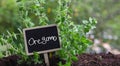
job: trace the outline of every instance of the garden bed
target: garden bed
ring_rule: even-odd
[[[104,54],[106,53],[102,53],[98,54],[84,54],[76,56],[80,59],[76,62],[73,62],[72,66],[120,66],[120,53],[119,55],[115,55],[110,53]]]
[[[78,61],[76,62],[72,62],[72,65],[70,66],[120,66],[120,53],[119,55],[115,55],[110,53],[104,54],[106,53],[96,54],[87,54],[83,53],[85,54],[77,55],[78,59]],[[12,56],[2,58],[1,60],[0,58],[0,66],[46,66],[45,63],[40,64],[36,64],[32,63],[28,65],[29,64],[25,64],[28,62],[21,63],[23,64],[18,64],[17,62],[20,58],[20,57],[16,55],[12,55]],[[62,62],[64,65],[65,61],[57,57],[52,57],[50,60],[50,62],[51,66],[57,66],[57,64],[59,61],[63,61]]]

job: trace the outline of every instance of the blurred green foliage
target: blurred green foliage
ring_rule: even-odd
[[[91,0],[75,0],[71,3],[74,5],[71,5],[72,10],[74,10],[73,19],[77,24],[80,24],[82,22],[81,19],[85,19],[89,17],[89,16],[94,17],[96,18],[98,22],[96,26],[97,26],[97,27],[94,32],[94,34],[95,38],[100,39],[101,39],[105,42],[108,42],[113,45],[113,47],[120,49],[120,42],[119,40],[120,36],[119,32],[120,34],[120,26],[119,28],[120,22],[119,23],[120,15],[120,8],[119,10],[120,4],[120,0],[93,0],[95,1]]]

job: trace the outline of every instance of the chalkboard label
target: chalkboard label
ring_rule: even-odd
[[[27,28],[23,29],[24,35],[25,45],[26,51],[28,55],[32,55],[34,53],[32,52],[45,53],[55,51],[60,49],[60,43],[58,33],[57,25],[50,25],[46,26],[38,27],[31,28]]]

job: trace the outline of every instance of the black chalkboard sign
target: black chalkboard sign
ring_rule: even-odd
[[[27,28],[23,29],[24,35],[25,45],[27,54],[30,55],[34,54],[33,53],[33,52],[44,53],[55,51],[60,49],[60,43],[58,33],[57,25],[51,25],[47,26],[37,27],[31,28]]]

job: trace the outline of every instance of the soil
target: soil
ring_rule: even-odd
[[[120,66],[120,53],[119,55],[115,55],[110,53],[105,54],[107,53],[93,54],[87,54],[83,53],[85,54],[77,55],[78,59],[78,61],[74,62],[73,61],[71,66]],[[2,58],[1,60],[0,58],[0,66],[46,66],[46,64],[44,63],[40,64],[36,64],[32,63],[28,65],[27,62],[21,63],[23,64],[18,64],[17,61],[20,60],[20,57],[16,55],[12,55],[12,56]],[[63,60],[58,57],[53,56],[53,57],[48,59],[50,59],[50,66],[58,66],[57,63],[61,61],[64,65],[65,64],[65,60]]]
[[[83,54],[76,56],[80,59],[76,62],[74,62],[73,61],[72,66],[120,66],[120,53],[119,55],[115,55],[111,53],[106,53],[108,54],[104,53],[99,53],[101,54]]]

